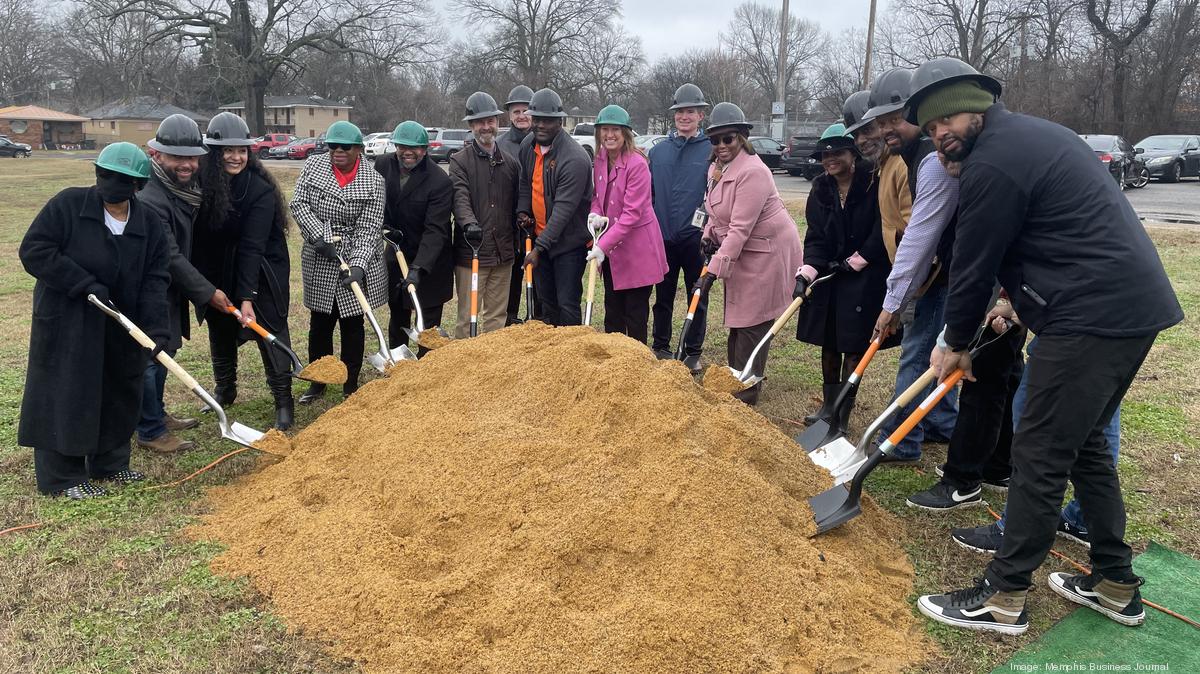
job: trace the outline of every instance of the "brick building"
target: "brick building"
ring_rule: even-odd
[[[0,108],[0,135],[6,135],[14,142],[27,144],[34,149],[58,149],[62,146],[73,147],[82,145],[84,138],[84,126],[91,120],[87,118],[38,106],[12,106]]]
[[[153,138],[161,121],[172,114],[183,114],[197,121],[202,131],[207,125],[208,117],[149,97],[137,97],[127,101],[118,101],[110,103],[87,113],[90,120],[85,126],[85,134],[88,139],[94,140],[97,148],[123,140],[144,147],[149,139]]]
[[[315,96],[264,96],[264,117],[266,133],[285,133],[303,137],[314,137],[324,133],[333,122],[341,120],[349,120],[352,106]],[[241,117],[246,118],[244,100],[220,106],[220,110],[233,112]]]

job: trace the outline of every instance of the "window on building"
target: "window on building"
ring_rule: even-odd
[[[315,115],[315,111],[314,108],[310,107],[309,106],[308,110],[310,117],[314,116]]]
[[[339,116],[339,110],[335,108],[334,110],[333,108],[333,115],[335,118]]]
[[[116,128],[116,122],[114,121],[110,121],[109,124],[110,124],[110,128],[111,130],[115,130]]]

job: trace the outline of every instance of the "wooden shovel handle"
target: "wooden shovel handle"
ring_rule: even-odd
[[[196,389],[200,387],[197,381],[173,359],[166,353],[160,351],[156,356],[156,360],[164,366],[190,389]],[[142,346],[152,352],[157,346],[152,339],[131,321],[127,318],[122,323],[132,337]]]
[[[930,368],[915,381],[894,400],[892,405],[898,408],[903,406],[915,399],[918,394],[936,380],[936,371]]]
[[[588,277],[586,302],[590,304],[594,301],[595,280],[596,274],[596,269],[598,265],[597,261],[594,259],[589,261],[588,266]]]
[[[774,322],[769,331],[769,335],[773,337],[779,333],[782,328],[795,313],[805,301],[805,297],[801,296],[794,299],[779,318]]]
[[[365,314],[371,313],[371,307],[360,286],[357,282],[351,282],[350,287]],[[341,271],[348,275],[350,272],[350,267],[344,259],[339,259],[340,267]]]
[[[962,369],[956,369],[926,397],[908,418],[888,437],[887,442],[893,446],[898,445],[905,436],[913,430],[916,426],[945,395],[951,389],[955,386],[965,373]],[[933,374],[932,368],[927,374]]]

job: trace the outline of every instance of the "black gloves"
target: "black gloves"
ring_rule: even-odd
[[[481,227],[478,223],[469,223],[463,227],[465,240],[466,239],[470,244],[478,246],[482,241],[483,237],[483,231]]]
[[[423,271],[421,268],[415,265],[409,265],[409,273],[404,282],[415,287],[419,285]]]
[[[720,247],[720,244],[708,238],[701,238],[701,250],[704,255],[710,257],[716,254]]]
[[[706,273],[697,280],[693,287],[693,292],[699,291],[702,296],[707,294],[711,288],[717,277],[711,273]]]
[[[333,243],[321,241],[322,242],[314,242],[313,247],[316,253],[328,259],[335,261],[339,259],[337,248]]]
[[[836,261],[831,261],[826,265],[825,274],[829,274],[854,270],[847,264],[845,260],[838,260]]]
[[[393,229],[385,229],[383,232],[383,237],[388,241],[397,247],[401,247],[404,240],[404,234],[401,230]]]
[[[110,296],[109,289],[105,285],[98,283],[91,283],[85,288],[84,297],[86,299],[88,295],[94,295],[101,303],[108,304],[110,300]]]
[[[356,266],[351,266],[348,273],[342,273],[341,286],[349,288],[352,283],[357,283],[361,286],[365,277],[364,269]]]
[[[806,293],[810,285],[810,283],[804,275],[796,275],[796,284],[792,295],[793,299],[803,297]]]
[[[152,360],[156,360],[158,354],[164,351],[168,344],[168,338],[163,336],[161,336],[152,338],[156,346],[151,351],[150,356]]]
[[[533,217],[527,213],[521,212],[516,215],[516,225],[529,234],[533,234],[535,227],[535,221]]]

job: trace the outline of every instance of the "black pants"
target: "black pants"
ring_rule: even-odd
[[[332,314],[311,311],[308,347],[309,363],[333,353],[333,333],[335,325],[340,329],[341,347],[340,359],[346,366],[348,375],[342,391],[347,395],[357,390],[359,376],[363,362],[365,342],[364,319],[363,315],[340,317],[335,301]]]
[[[214,365],[214,374],[219,383],[223,373],[218,370],[222,367],[229,367],[235,379],[239,347],[244,340],[242,336],[243,328],[233,315],[209,311],[206,318],[209,324],[209,333],[210,352]],[[255,339],[262,360],[268,383],[274,393],[282,382],[288,382],[292,368],[291,360],[280,349],[270,347],[263,339]],[[291,343],[289,329],[285,323],[279,328],[273,328],[273,333],[277,339],[290,347]]]
[[[671,345],[673,338],[673,315],[679,275],[682,270],[685,288],[688,293],[698,279],[704,264],[704,257],[701,251],[698,229],[695,235],[685,236],[680,240],[665,243],[665,251],[668,264],[668,270],[663,280],[655,286],[655,300],[653,306],[653,337],[652,348],[656,351],[672,351]],[[685,356],[700,356],[706,334],[706,321],[708,298],[705,294],[699,303],[685,345]]]
[[[984,348],[971,364],[976,382],[964,381],[959,396],[959,412],[949,445],[943,480],[961,491],[974,490],[984,478],[1001,479],[1009,477],[1011,472],[1012,414],[1013,398],[1019,385],[1024,367],[1022,350],[1027,334],[1025,329],[1014,329]]]
[[[741,370],[746,364],[755,347],[768,333],[774,320],[743,328],[730,328],[727,345],[727,355],[729,366],[736,370]],[[758,353],[750,367],[755,375],[764,377],[769,345],[762,348]],[[757,403],[762,386],[762,381],[734,396],[745,402],[752,405]]]
[[[390,315],[388,326],[388,333],[389,349],[394,349],[402,345],[409,345],[409,339],[405,330],[413,327],[415,320],[415,312],[408,308],[410,303],[397,300],[389,302]],[[426,329],[440,325],[442,319],[444,304],[421,306],[422,315]],[[418,346],[417,351],[417,356],[422,356],[428,351]]]
[[[506,321],[506,326],[516,323],[520,319],[519,312],[520,304],[525,291],[524,284],[524,270],[523,265],[525,256],[524,245],[524,235],[516,236],[515,259],[512,271]],[[537,301],[537,289],[535,285],[531,292],[532,303],[528,310],[535,319],[541,319],[541,308]]]
[[[991,584],[1004,592],[1029,588],[1033,571],[1042,563],[1054,542],[1068,476],[1083,511],[1090,538],[1092,570],[1115,583],[1133,580],[1131,548],[1124,542],[1126,514],[1111,452],[1104,431],[1154,341],[1154,335],[1126,338],[1108,338],[1077,334],[1062,336],[1042,334],[1036,350],[1029,356],[1026,376],[1027,398],[1012,445],[1013,470],[1008,496],[1005,535],[1001,546],[985,573]]]
[[[131,448],[128,440],[105,452],[82,456],[70,456],[51,450],[34,449],[35,472],[38,491],[44,494],[54,494],[84,483],[90,479],[103,479],[129,468]]]
[[[583,289],[583,272],[586,265],[587,248],[579,248],[562,252],[553,257],[543,253],[538,256],[538,263],[534,270],[535,282],[539,290],[538,300],[541,304],[543,321],[554,326],[582,325],[582,311],[581,304]]]
[[[654,285],[615,291],[607,261],[602,266],[605,293],[604,300],[604,332],[609,333],[621,333],[644,344],[648,335],[649,302]]]

